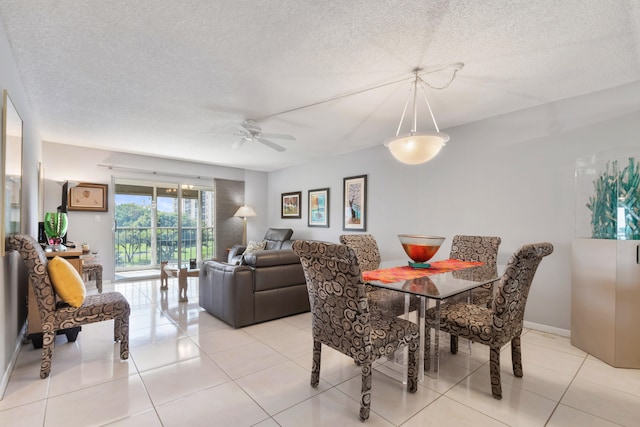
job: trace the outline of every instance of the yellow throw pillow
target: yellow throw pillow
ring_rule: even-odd
[[[56,256],[48,262],[48,271],[55,291],[62,300],[71,306],[76,307],[80,307],[84,302],[86,295],[86,291],[84,283],[79,273],[68,261],[63,258]]]

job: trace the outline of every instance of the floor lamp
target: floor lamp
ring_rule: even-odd
[[[247,226],[247,217],[253,217],[257,216],[254,210],[250,207],[246,205],[243,205],[235,212],[234,217],[243,217],[243,231],[242,244],[245,245],[247,244],[246,236]]]

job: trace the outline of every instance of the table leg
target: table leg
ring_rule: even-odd
[[[187,287],[188,283],[187,278],[187,269],[185,268],[181,268],[179,272],[178,278],[179,282],[179,302],[184,302],[188,301],[187,294]]]
[[[438,379],[439,373],[439,348],[440,326],[440,300],[436,300],[435,313],[434,341],[434,347],[433,368],[432,372],[434,373],[434,377]]]
[[[424,346],[428,348],[428,355],[426,352],[422,354],[427,357],[428,364],[423,361],[424,370],[430,372],[429,376],[435,379],[439,379],[439,345],[440,323],[440,300],[435,300],[435,318],[433,324],[433,332],[434,336],[433,341],[433,345],[431,345],[431,333],[428,334],[428,339],[425,330],[425,342]],[[424,309],[421,309],[421,312],[426,313],[425,310],[428,309],[428,303],[425,303]],[[425,321],[425,328],[428,327]],[[426,339],[430,340],[427,344]],[[424,322],[424,317],[421,321]]]
[[[420,306],[418,309],[418,323],[420,336],[419,349],[419,366],[418,381],[423,382],[424,380],[425,368],[424,364],[425,348],[425,323],[426,301],[426,297],[420,297]]]
[[[161,269],[160,280],[161,284],[160,289],[163,290],[168,290],[168,275],[165,269],[167,262],[161,262]]]

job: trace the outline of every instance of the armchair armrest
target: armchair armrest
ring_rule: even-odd
[[[241,245],[237,244],[232,246],[228,254],[227,262],[233,265],[239,265],[242,258],[242,255],[246,249],[246,245]]]
[[[254,301],[253,268],[246,266],[238,266],[216,261],[205,261],[202,266],[199,275],[199,304],[209,312],[220,319],[235,327],[240,327],[254,322]]]

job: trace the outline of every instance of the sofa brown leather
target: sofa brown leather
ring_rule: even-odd
[[[305,277],[299,257],[290,249],[270,249],[242,255],[242,265],[235,265],[228,262],[210,261],[204,262],[200,270],[199,285],[199,303],[206,311],[235,328],[249,325],[309,311],[310,309]],[[281,247],[291,248],[291,241],[283,241]],[[232,255],[230,252],[229,257],[231,262]]]

